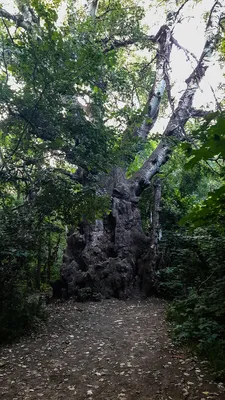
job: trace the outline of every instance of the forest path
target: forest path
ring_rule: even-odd
[[[200,400],[215,399],[220,400],[225,399],[225,392],[222,384],[213,383],[211,378],[205,370],[205,363],[201,362],[179,350],[174,348],[168,336],[165,318],[165,303],[153,298],[145,301],[127,301],[107,300],[100,303],[89,303],[79,304],[72,301],[61,304],[53,304],[49,306],[50,317],[47,329],[40,334],[32,338],[25,338],[21,342],[1,349],[0,362],[0,400],[54,400],[166,400],[193,399]]]

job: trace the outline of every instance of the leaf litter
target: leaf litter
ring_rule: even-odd
[[[36,400],[40,398],[47,400],[114,400],[118,399],[129,400],[206,400],[210,399],[225,400],[224,384],[214,382],[207,370],[207,363],[200,361],[186,352],[176,348],[171,341],[168,335],[168,327],[165,321],[165,304],[162,300],[151,298],[152,299],[131,301],[106,300],[99,303],[84,303],[81,308],[72,300],[65,303],[55,303],[48,306],[49,320],[47,327],[40,333],[23,339],[13,345],[2,347],[0,355],[0,394],[1,400]]]

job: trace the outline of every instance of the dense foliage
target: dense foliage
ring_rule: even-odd
[[[164,193],[162,203],[162,224],[164,228],[164,237],[160,245],[159,266],[159,292],[169,300],[173,300],[168,309],[168,317],[171,322],[172,334],[179,344],[188,345],[196,351],[209,359],[218,377],[224,376],[225,372],[224,354],[225,350],[225,277],[224,272],[225,258],[224,243],[225,239],[224,220],[224,145],[225,119],[223,113],[217,113],[209,118],[197,130],[193,131],[193,137],[198,145],[198,149],[194,148],[188,143],[182,146],[188,161],[181,168],[180,161],[174,155],[174,161],[170,161],[172,169],[176,162],[179,166],[172,174],[164,178]],[[175,177],[176,183],[172,182]]]
[[[143,70],[141,84],[138,71],[144,68],[139,58],[133,61],[134,69],[127,62],[127,68],[123,68],[124,56],[108,49],[119,31],[122,38],[130,35],[132,40],[139,40],[142,36],[140,23],[143,13],[140,7],[130,7],[128,12],[115,0],[113,12],[106,13],[107,4],[103,4],[99,11],[105,18],[94,21],[81,10],[75,13],[68,3],[67,17],[63,24],[57,24],[59,1],[48,2],[31,0],[17,3],[20,12],[25,16],[28,11],[31,21],[27,28],[16,26],[13,21],[1,17],[0,26],[1,41],[0,104],[0,279],[1,288],[0,301],[1,305],[0,322],[1,329],[0,338],[5,340],[23,332],[31,326],[36,317],[42,315],[42,303],[37,291],[49,291],[50,282],[59,277],[59,268],[65,243],[65,227],[76,226],[84,218],[92,222],[110,209],[109,200],[96,181],[96,172],[107,172],[120,158],[118,151],[120,140],[120,131],[112,123],[105,124],[105,120],[116,119],[124,124],[127,118],[132,119],[128,103],[132,102],[131,87],[137,80],[136,90],[140,90],[144,78],[149,79],[148,68]],[[127,98],[127,106],[116,115],[117,95],[122,99]],[[135,143],[131,142],[129,151],[129,134],[125,145],[128,157]],[[84,104],[81,100],[88,96],[88,101]]]

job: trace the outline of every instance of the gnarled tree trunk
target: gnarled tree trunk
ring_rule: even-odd
[[[81,299],[93,297],[100,294],[106,297],[116,296],[114,297],[124,298],[131,295],[134,290],[135,278],[137,274],[137,259],[146,251],[149,246],[150,240],[142,231],[140,213],[138,207],[138,199],[134,194],[129,183],[126,179],[122,170],[118,169],[113,171],[110,177],[111,183],[110,187],[111,195],[111,212],[102,220],[97,220],[95,224],[91,225],[83,221],[78,230],[69,235],[67,241],[67,247],[64,257],[64,263],[61,269],[61,274],[68,283],[68,288],[69,294],[75,294]]]
[[[161,141],[156,149],[135,176],[128,180],[125,176],[125,171],[116,168],[107,179],[106,187],[111,198],[111,213],[105,217],[103,221],[97,221],[93,226],[84,221],[79,229],[68,236],[67,245],[61,270],[61,276],[68,284],[69,295],[76,295],[78,299],[98,298],[100,294],[106,297],[115,296],[121,298],[131,295],[136,287],[135,283],[138,272],[138,266],[145,259],[142,275],[145,282],[141,285],[147,295],[151,294],[151,288],[155,283],[151,280],[154,276],[155,260],[155,238],[150,238],[143,233],[138,205],[139,198],[144,189],[150,185],[152,177],[158,172],[160,168],[168,159],[174,145],[174,139],[179,142],[185,138],[185,124],[190,118],[205,115],[201,110],[194,110],[192,106],[194,96],[205,73],[209,65],[209,61],[216,46],[221,9],[221,3],[216,1],[211,11],[206,29],[206,42],[196,67],[186,81],[187,86],[178,103],[176,110],[171,103],[172,114]],[[149,132],[152,128],[157,118],[160,104],[164,91],[167,90],[169,100],[171,100],[168,67],[171,50],[173,45],[178,45],[172,34],[172,27],[177,14],[170,13],[167,20],[167,24],[163,26],[155,36],[148,39],[158,44],[157,64],[156,75],[154,84],[150,91],[146,109],[148,110],[140,127],[134,131],[134,135],[146,140]],[[125,44],[117,42],[115,48]],[[152,253],[150,245],[154,248]]]

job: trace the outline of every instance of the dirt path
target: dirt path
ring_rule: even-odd
[[[51,314],[47,331],[33,338],[27,338],[18,343],[1,350],[0,361],[0,399],[5,400],[35,400],[39,399],[86,400],[169,400],[188,399],[205,400],[210,399],[225,400],[224,385],[213,383],[210,377],[205,371],[205,364],[175,349],[168,337],[164,315],[165,307],[161,300],[152,299],[147,301],[126,302],[110,300],[99,303],[91,303],[79,304],[72,302],[50,306]]]

